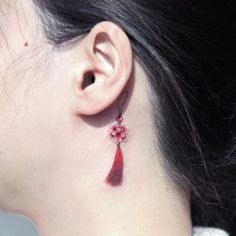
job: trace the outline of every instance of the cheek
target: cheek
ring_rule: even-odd
[[[6,22],[12,27],[7,27],[4,36],[7,40],[7,44],[1,45],[0,52],[0,200],[9,198],[7,196],[14,196],[20,192],[38,188],[47,180],[47,176],[52,173],[62,165],[58,160],[62,154],[63,133],[66,129],[65,120],[67,102],[62,89],[66,86],[59,84],[59,75],[52,71],[48,56],[50,48],[42,43],[45,41],[40,32],[29,26],[36,26],[35,14],[27,2],[21,1],[17,1],[18,4],[24,4],[19,9],[26,8],[25,12],[16,16],[15,12],[8,18],[9,22]],[[29,43],[28,47],[24,47],[26,38]],[[27,20],[30,19],[30,25]]]
[[[7,194],[3,191],[14,192],[18,192],[42,185],[46,178],[49,172],[53,171],[58,163],[59,148],[61,143],[62,132],[65,128],[63,126],[63,118],[65,114],[61,105],[67,103],[62,100],[58,101],[58,96],[57,92],[61,90],[54,84],[36,82],[39,81],[31,78],[32,84],[32,88],[27,90],[29,81],[26,77],[10,95],[10,97],[4,95],[4,105],[1,106],[0,121],[0,199],[2,194]]]

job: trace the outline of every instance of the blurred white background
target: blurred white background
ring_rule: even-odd
[[[36,228],[32,221],[24,217],[19,215],[7,214],[5,213],[0,211],[0,236],[38,236]]]

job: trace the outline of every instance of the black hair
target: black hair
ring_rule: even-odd
[[[211,0],[97,0],[34,0],[39,10],[48,41],[60,47],[63,43],[89,32],[93,26],[102,21],[111,21],[120,26],[126,33],[130,40],[134,54],[141,64],[147,74],[151,91],[150,99],[153,109],[153,119],[159,146],[163,154],[168,173],[177,186],[191,194],[192,219],[194,225],[211,226],[221,227],[229,231],[233,229],[231,223],[234,219],[233,209],[236,204],[236,192],[234,188],[236,173],[235,117],[236,109],[236,86],[235,82],[236,76],[236,2],[232,0],[223,1]]]

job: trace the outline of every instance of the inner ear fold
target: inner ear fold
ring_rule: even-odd
[[[97,71],[100,71],[105,77],[109,77],[113,73],[115,68],[118,66],[119,58],[117,50],[117,45],[114,44],[114,37],[113,35],[109,35],[109,29],[108,27],[108,32],[99,32],[94,36],[93,43],[93,50],[94,60],[96,61],[97,65]],[[103,30],[105,29],[101,29],[99,30]]]
[[[102,32],[103,33],[99,33],[96,37],[94,48],[94,54],[99,55],[102,60],[105,60],[105,62],[110,64],[113,68],[114,66],[114,62],[113,64],[112,58],[106,55],[110,55],[108,51],[114,50],[113,49],[113,48],[108,46],[110,45],[106,43],[110,41],[110,40],[107,34]]]

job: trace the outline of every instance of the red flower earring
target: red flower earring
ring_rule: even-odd
[[[127,127],[123,124],[122,125],[123,120],[122,111],[123,108],[128,95],[129,94],[126,90],[118,103],[118,111],[119,111],[118,115],[116,119],[117,123],[110,127],[108,134],[108,138],[117,145],[115,156],[115,158],[111,169],[107,177],[106,178],[106,182],[112,186],[116,186],[121,185],[123,178],[123,156],[120,145],[123,142],[127,142],[127,137],[128,131]],[[123,102],[121,106],[121,103],[123,97]]]

